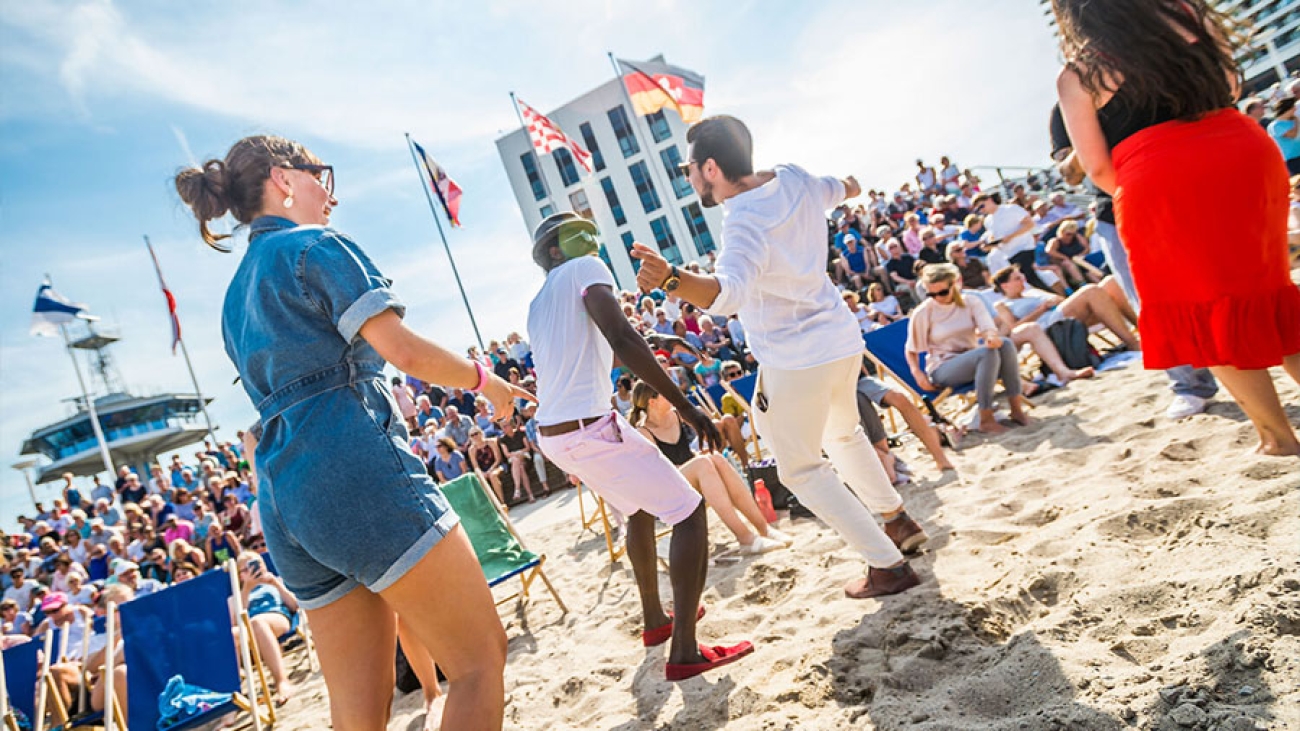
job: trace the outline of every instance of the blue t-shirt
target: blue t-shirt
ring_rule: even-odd
[[[434,470],[441,473],[444,478],[449,481],[461,476],[465,471],[465,461],[459,452],[453,452],[448,460],[444,460],[440,454],[433,459]]]
[[[1285,159],[1290,160],[1300,158],[1300,137],[1293,138],[1283,137],[1284,133],[1292,131],[1296,125],[1296,121],[1278,119],[1269,124],[1267,131],[1278,145]]]

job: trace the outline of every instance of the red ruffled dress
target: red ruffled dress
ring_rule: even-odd
[[[1200,367],[1228,365],[1243,369],[1260,369],[1278,365],[1285,356],[1300,353],[1300,289],[1291,281],[1287,237],[1290,186],[1286,166],[1277,146],[1257,122],[1229,107],[1192,122],[1168,121],[1138,131],[1117,144],[1111,152],[1118,182],[1114,200],[1117,229],[1129,255],[1133,279],[1141,301],[1139,322],[1146,368],[1163,369],[1185,365]]]

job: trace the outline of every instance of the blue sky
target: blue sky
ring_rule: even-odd
[[[175,297],[195,367],[223,439],[255,418],[219,340],[220,301],[239,258],[209,251],[170,183],[175,171],[189,162],[220,156],[242,135],[269,132],[297,138],[336,168],[339,206],[333,223],[364,245],[408,305],[408,323],[442,343],[461,350],[474,341],[401,133],[411,132],[463,187],[462,228],[449,236],[485,339],[523,328],[526,306],[541,277],[529,258],[528,237],[492,141],[517,127],[508,92],[546,112],[611,77],[606,51],[637,60],[657,54],[706,75],[706,113],[734,113],[751,124],[759,166],[790,161],[824,174],[854,174],[868,187],[895,186],[914,172],[913,160],[948,154],[960,165],[1042,165],[1046,157],[1046,113],[1053,100],[1057,52],[1040,5],[1033,0],[929,0],[908,5],[880,0],[807,3],[712,1],[418,3],[281,2],[193,3],[23,0],[0,8],[0,456],[0,526],[30,506],[20,473],[8,468],[30,430],[68,414],[62,400],[77,393],[76,379],[59,342],[27,336],[33,296],[46,272],[58,290],[118,327],[124,339],[113,351],[127,385],[138,392],[191,389],[182,359],[172,356],[166,311],[141,236],[150,235]]]

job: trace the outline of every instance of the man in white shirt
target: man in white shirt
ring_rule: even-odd
[[[1086,217],[1086,212],[1081,208],[1066,202],[1065,194],[1059,191],[1051,194],[1050,199],[1050,205],[1040,221],[1043,226],[1049,226],[1053,224],[1069,220],[1080,221]]]
[[[543,453],[566,472],[579,478],[627,518],[627,550],[640,593],[644,622],[643,642],[647,647],[673,639],[665,671],[669,681],[682,680],[742,658],[754,649],[747,641],[731,647],[703,647],[695,641],[696,614],[707,571],[708,529],[704,505],[699,495],[665,456],[611,407],[610,375],[614,355],[645,383],[671,402],[706,444],[719,451],[720,436],[712,421],[683,395],[622,312],[613,275],[600,259],[596,225],[568,210],[545,218],[534,233],[533,259],[547,274],[541,289],[529,306],[528,328],[537,376],[539,446]],[[678,617],[665,614],[659,599],[654,518],[673,526],[670,554],[670,576]]]
[[[1044,290],[1050,290],[1051,286],[1038,277],[1035,267],[1035,241],[1033,233],[1036,225],[1029,213],[1014,203],[1000,204],[1000,195],[993,193],[981,193],[972,200],[972,211],[984,215],[983,224],[986,230],[987,245],[995,248],[989,257],[990,269],[996,271],[1010,264],[1018,265],[1032,286]]]
[[[642,261],[637,282],[642,289],[675,289],[684,300],[716,313],[737,313],[745,327],[750,349],[760,364],[758,385],[753,399],[755,427],[772,448],[782,481],[800,501],[842,535],[868,562],[867,574],[844,587],[848,597],[866,598],[899,593],[920,583],[901,552],[914,550],[927,540],[924,531],[905,514],[902,502],[859,424],[855,395],[863,345],[858,324],[827,275],[825,212],[862,191],[854,178],[814,177],[792,164],[754,173],[751,135],[743,123],[731,116],[702,119],[688,130],[689,153],[683,170],[706,207],[726,203],[721,252],[714,277],[681,272],[648,246],[634,243],[632,255]],[[871,513],[880,511],[887,522],[883,532]]]

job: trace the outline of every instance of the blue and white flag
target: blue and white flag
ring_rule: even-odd
[[[85,305],[74,303],[52,289],[50,283],[46,282],[39,287],[34,306],[30,330],[30,335],[51,337],[58,335],[58,327],[78,318],[90,320],[96,319],[89,315]]]

